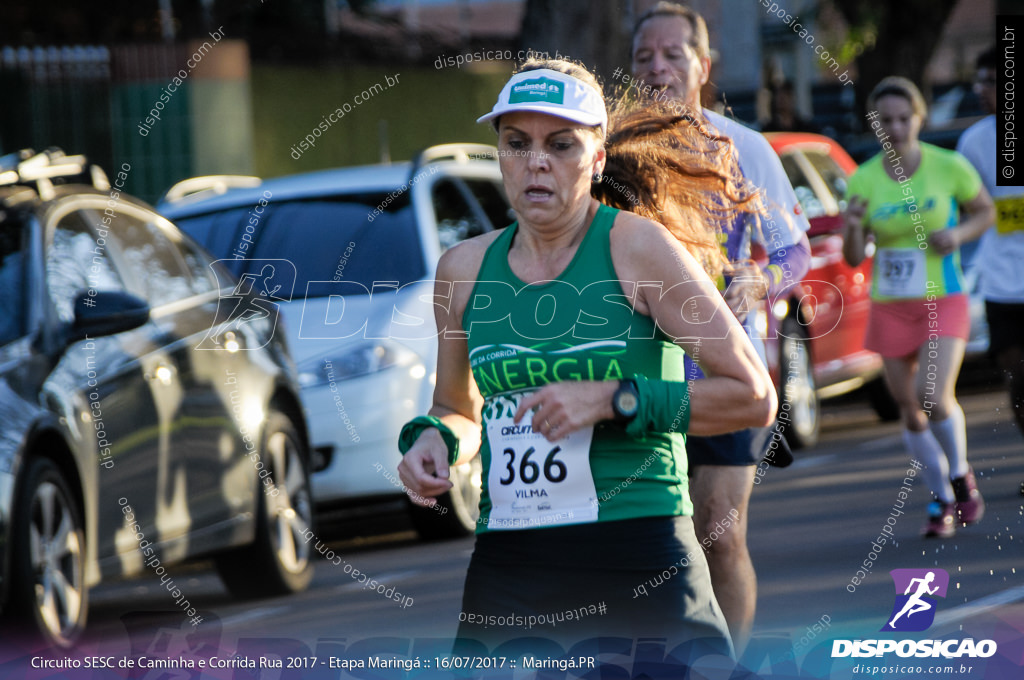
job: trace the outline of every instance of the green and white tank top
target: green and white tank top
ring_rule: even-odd
[[[522,397],[548,384],[559,381],[618,380],[637,374],[665,380],[684,380],[683,351],[658,329],[651,318],[634,311],[635,283],[618,281],[611,258],[609,234],[619,211],[601,205],[569,265],[556,280],[525,284],[509,268],[508,253],[519,226],[513,223],[489,246],[463,316],[472,373],[485,400],[482,415],[484,435],[481,453],[484,471],[479,532],[507,529],[522,529],[653,516],[691,515],[684,436],[678,433],[648,433],[644,438],[633,438],[620,426],[607,421],[553,443],[532,431],[529,413],[517,425],[511,421]]]

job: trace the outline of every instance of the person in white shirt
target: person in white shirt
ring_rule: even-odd
[[[734,268],[724,298],[746,329],[764,361],[764,342],[753,325],[755,315],[747,313],[766,296],[774,298],[787,287],[799,283],[810,266],[810,246],[805,232],[810,228],[778,157],[764,136],[736,122],[700,107],[700,89],[708,81],[711,65],[708,32],[704,19],[689,7],[661,1],[638,19],[633,35],[631,75],[641,91],[657,101],[668,102],[695,116],[703,116],[713,130],[730,138],[744,179],[762,190],[769,216],[758,226],[742,221],[725,230],[723,247],[727,258]],[[690,488],[696,532],[707,553],[715,595],[727,620],[737,651],[742,650],[752,626],[756,605],[756,576],[746,543],[747,516],[755,469],[763,454],[768,431],[757,427],[714,437],[688,437],[686,447],[692,482]],[[769,258],[764,270],[750,261],[750,241],[760,240]],[[728,514],[739,512],[739,518],[725,534],[715,531],[716,522]],[[687,377],[694,377],[687,365]]]
[[[1001,186],[997,185],[996,74],[998,59],[997,48],[993,46],[978,57],[976,68],[975,90],[990,115],[968,128],[960,138],[957,148],[976,168],[996,204],[996,222],[984,235],[975,256],[980,273],[980,289],[985,300],[990,336],[990,353],[1007,377],[1012,408],[1020,430],[1024,435],[1024,280],[1020,268],[1024,260],[1024,184],[1016,186]],[[1024,482],[1020,490],[1024,495]]]

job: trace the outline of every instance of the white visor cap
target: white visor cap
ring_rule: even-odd
[[[516,112],[531,112],[542,113],[566,119],[587,126],[601,126],[603,130],[607,125],[607,113],[602,95],[593,87],[570,75],[549,69],[538,69],[515,74],[504,86],[492,111],[477,119],[478,123],[492,120],[507,113]]]

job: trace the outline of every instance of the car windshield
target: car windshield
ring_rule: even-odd
[[[369,291],[375,281],[390,281],[404,284],[424,278],[426,272],[421,245],[412,206],[404,195],[393,200],[386,192],[311,200],[272,202],[264,206],[248,206],[176,220],[177,225],[219,259],[239,261],[225,263],[236,276],[248,273],[258,274],[266,260],[286,259],[296,267],[297,279],[291,297],[325,297],[338,291],[330,282],[342,281],[359,283]],[[384,211],[374,216],[377,207]]]

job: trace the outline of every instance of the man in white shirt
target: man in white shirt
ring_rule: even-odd
[[[975,90],[990,115],[968,128],[960,138],[957,148],[977,169],[996,206],[996,223],[983,236],[975,256],[975,265],[981,273],[980,288],[985,301],[990,335],[990,352],[1007,377],[1012,407],[1020,430],[1024,435],[1024,278],[1020,269],[1024,259],[1024,186],[1001,186],[997,185],[996,72],[998,61],[997,47],[992,47],[978,57],[976,69]],[[1024,495],[1024,482],[1020,491]]]
[[[762,134],[700,107],[700,91],[710,75],[710,52],[706,23],[696,11],[674,3],[660,2],[639,18],[633,34],[632,77],[642,82],[641,91],[660,101],[670,100],[680,108],[705,117],[717,131],[731,138],[742,174],[757,187],[763,189],[769,214],[757,229],[747,222],[736,224],[725,233],[725,254],[732,264],[749,260],[751,239],[762,242],[768,255],[768,264],[763,270],[739,269],[724,294],[727,302],[748,331],[764,359],[763,340],[753,328],[754,315],[746,313],[766,295],[773,297],[801,280],[809,268],[810,250],[806,232],[809,226],[777,155]],[[746,545],[747,514],[755,467],[763,455],[767,430],[746,430],[716,437],[687,437],[695,531],[707,553],[714,592],[727,621],[738,653],[742,650],[752,626],[756,604],[756,576]],[[740,517],[726,532],[715,531],[716,522],[736,511]]]

